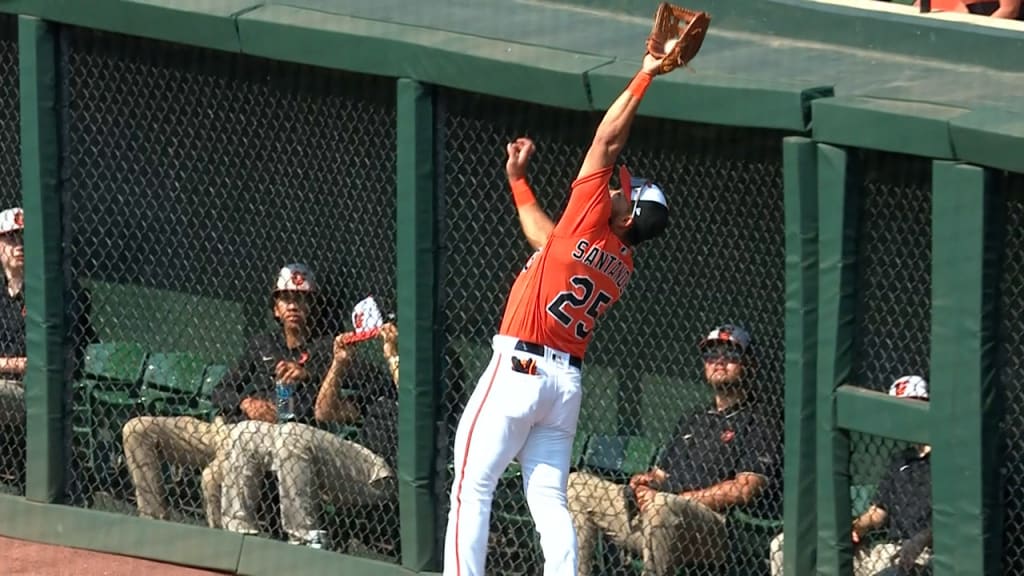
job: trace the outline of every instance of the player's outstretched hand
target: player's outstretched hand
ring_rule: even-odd
[[[662,73],[662,65],[665,58],[658,58],[648,52],[643,58],[642,71],[652,76],[658,75]]]
[[[507,148],[508,158],[506,164],[506,171],[509,182],[526,177],[529,160],[535,150],[535,146],[532,140],[528,138],[519,138],[514,141],[507,144]]]

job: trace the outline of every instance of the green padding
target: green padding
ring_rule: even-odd
[[[52,544],[145,558],[229,573],[235,572],[242,546],[242,536],[228,531],[146,519],[117,514],[50,504],[39,504],[8,496],[0,496],[0,534],[10,537]]]
[[[90,28],[235,52],[239,51],[234,16],[262,4],[261,0],[8,0],[0,3],[0,11],[32,15],[44,19]]]
[[[852,567],[852,553],[850,537],[849,466],[850,447],[848,433],[836,427],[834,408],[834,391],[841,384],[848,381],[852,370],[856,317],[856,233],[858,226],[860,172],[846,150],[818,143],[817,165],[819,205],[819,306],[817,383],[818,437],[816,441],[818,468],[818,532],[817,571],[826,574],[848,574]]]
[[[311,549],[282,542],[247,535],[243,542],[236,574],[250,576],[279,576],[283,574],[292,574],[306,576],[411,576],[417,573],[393,564],[326,551]]]
[[[1000,254],[998,235],[1002,228],[998,218],[1004,207],[993,172],[974,166],[935,161],[933,172],[933,190],[931,402],[933,435],[932,478],[935,576],[959,574],[1001,575],[1002,508],[1000,427],[1004,397],[998,371],[998,266]]]
[[[836,426],[848,430],[917,443],[928,443],[930,435],[929,424],[930,423],[929,403],[915,402],[894,398],[886,394],[844,384],[836,392]]]
[[[813,134],[815,140],[840,145],[946,159],[955,157],[949,130],[950,121],[965,114],[967,110],[932,104],[861,97],[837,97],[816,101],[812,104],[814,121]]]
[[[812,574],[814,569],[816,542],[817,505],[816,434],[817,394],[816,383],[817,333],[818,253],[817,148],[811,140],[800,137],[786,137],[783,143],[783,165],[786,263],[785,342],[785,395],[784,516],[787,523],[784,554],[785,572],[791,574]]]
[[[807,130],[810,119],[810,102],[815,99],[832,95],[832,88],[811,82],[789,81],[782,79],[753,78],[721,75],[708,71],[693,73],[680,71],[656,78],[648,90],[638,114],[688,121],[725,125],[788,130],[802,132]],[[588,74],[595,108],[606,109],[625,89],[638,70],[638,63],[617,62],[600,68]]]
[[[959,159],[977,164],[1011,171],[1024,173],[1024,153],[1022,149],[1024,141],[1024,116],[1019,112],[1010,112],[994,110],[975,110],[963,115],[952,121],[950,127],[953,144]]]
[[[244,53],[321,66],[337,67],[356,72],[413,79],[459,89],[573,109],[589,109],[590,105],[584,79],[585,72],[610,62],[611,58],[527,45],[438,30],[329,14],[283,6],[267,6],[246,14],[237,20]]]
[[[65,461],[64,415],[65,371],[65,329],[63,266],[63,229],[58,136],[57,75],[56,33],[54,27],[36,18],[19,17],[19,41],[22,195],[25,218],[24,244],[25,268],[26,337],[28,364],[24,380],[27,416],[26,449],[26,497],[39,502],[57,502],[62,496]]]
[[[444,419],[438,414],[440,371],[440,352],[435,303],[438,297],[438,249],[436,221],[433,95],[429,87],[403,78],[397,82],[397,280],[398,320],[403,336],[400,340],[401,378],[399,393],[399,433],[398,468],[402,555],[403,566],[416,571],[432,567],[437,562],[435,513],[439,508],[435,489],[437,444],[435,422]]]

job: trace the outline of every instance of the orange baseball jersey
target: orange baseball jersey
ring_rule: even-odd
[[[532,255],[516,279],[510,291],[499,333],[553,348],[583,358],[597,321],[619,298],[634,270],[631,250],[610,230],[611,204],[608,188],[612,167],[578,178],[573,184],[570,199],[564,214],[553,230],[546,244]]]

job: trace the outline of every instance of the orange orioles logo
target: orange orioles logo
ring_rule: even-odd
[[[909,379],[902,379],[896,383],[895,396],[902,397],[906,394],[909,383]]]
[[[356,329],[358,330],[363,328],[364,324],[365,312],[357,312],[354,317],[354,324]]]
[[[293,271],[291,275],[291,283],[296,287],[302,287],[305,283],[305,279],[304,275],[300,272]]]
[[[22,210],[18,210],[14,215],[14,223],[16,226],[23,227],[24,225],[24,218]]]

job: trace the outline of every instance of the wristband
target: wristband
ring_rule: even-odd
[[[510,183],[516,208],[519,208],[529,204],[535,203],[536,199],[533,192],[525,178],[519,178]]]
[[[639,71],[633,78],[627,88],[627,91],[631,93],[638,100],[642,99],[653,78],[651,75],[643,71]]]

